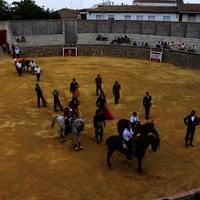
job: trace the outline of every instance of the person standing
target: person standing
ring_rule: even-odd
[[[7,47],[5,43],[3,43],[2,46],[3,52],[6,53],[7,53]]]
[[[98,98],[96,102],[96,105],[100,111],[100,112],[104,113],[104,111],[106,104],[106,100],[104,92],[101,92],[101,94]]]
[[[46,104],[46,102],[43,96],[42,91],[39,85],[40,84],[36,84],[36,86],[35,90],[37,94],[37,101],[39,109],[40,107],[40,99],[41,99],[44,106],[44,107],[48,106]]]
[[[22,61],[20,61],[15,65],[17,66],[17,70],[20,77],[22,75],[22,71],[23,65]]]
[[[15,53],[15,57],[20,58],[20,50],[17,46],[14,51]]]
[[[31,71],[30,69],[30,74],[34,75],[34,70],[36,66],[36,63],[32,60],[29,64]]]
[[[145,116],[147,121],[149,118],[150,109],[151,105],[151,101],[152,99],[150,95],[149,96],[149,92],[146,92],[146,95],[143,99],[143,105],[145,109]]]
[[[36,69],[35,67],[34,71],[36,75],[38,83],[40,81],[40,77],[42,72],[42,69],[40,67],[36,66]]]
[[[105,128],[105,126],[106,126],[104,118],[100,110],[97,109],[95,115],[93,119],[93,124],[95,131],[95,138],[97,143],[99,144],[99,140],[98,137],[100,134],[100,141],[103,142],[103,131],[104,133],[103,124]]]
[[[63,110],[63,109],[59,99],[59,92],[57,88],[54,88],[54,92],[53,90],[52,94],[54,97],[54,108],[55,112],[57,112],[56,105],[58,104],[62,112]]]
[[[117,81],[116,80],[114,86],[113,84],[113,89],[112,89],[114,97],[115,104],[117,105],[120,98],[120,95],[121,85],[117,83],[119,82]]]
[[[71,83],[70,84],[70,93],[72,93],[72,98],[74,95],[74,93],[78,85],[78,83],[77,83],[75,78],[73,78]]]
[[[196,129],[196,125],[200,124],[199,123],[199,121],[196,115],[195,115],[196,113],[194,109],[193,111],[192,109],[191,114],[184,118],[184,122],[187,127],[185,139],[185,146],[188,147],[188,140],[190,140],[189,146],[190,145],[192,147],[194,147],[194,145],[192,144],[194,136],[195,131]]]
[[[98,95],[99,90],[100,92],[104,92],[102,90],[102,77],[101,79],[100,75],[99,73],[95,79],[96,87],[96,93],[97,97]]]

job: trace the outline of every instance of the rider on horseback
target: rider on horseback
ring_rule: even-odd
[[[64,109],[65,125],[65,133],[66,137],[70,132],[71,134],[71,127],[70,118],[72,118],[76,116],[76,111],[73,106],[73,103],[71,102],[67,105],[69,106]]]
[[[133,112],[133,116],[130,117],[130,121],[132,125],[132,129],[135,134],[136,127],[139,126],[137,127],[141,126],[141,124],[137,116],[137,112]]]
[[[123,132],[123,133],[122,137],[126,144],[128,148],[127,151],[126,158],[130,160],[134,159],[132,158],[133,152],[132,140],[134,136],[134,132],[132,130],[132,126],[130,122],[126,122],[124,131]]]

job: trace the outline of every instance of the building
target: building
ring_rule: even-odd
[[[60,10],[58,10],[59,15],[60,13],[61,19],[65,20],[66,19],[71,20],[75,20],[80,19],[80,11],[76,10],[66,9],[68,8],[64,8]]]
[[[184,4],[182,0],[135,0],[132,5],[100,5],[96,8],[85,10],[84,15],[81,19],[93,20],[124,20],[155,21],[167,21],[176,22],[180,21],[187,22],[200,22],[200,4]],[[80,12],[81,17],[83,12]]]

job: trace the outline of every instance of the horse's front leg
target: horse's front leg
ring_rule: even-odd
[[[143,175],[142,162],[142,157],[138,157],[138,173],[141,175]]]
[[[80,133],[78,133],[78,137],[79,145],[79,150],[83,150],[83,148],[80,141]]]
[[[75,150],[78,151],[79,151],[79,149],[77,145],[77,143],[76,136],[77,138],[76,133],[71,133],[73,134],[74,142]]]

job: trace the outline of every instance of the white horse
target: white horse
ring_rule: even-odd
[[[76,151],[83,150],[82,145],[81,147],[80,136],[80,132],[84,130],[84,121],[87,119],[78,118],[80,117],[76,117],[74,118],[70,118],[71,133],[72,133],[74,140],[75,149]],[[54,115],[52,118],[52,123],[51,125],[53,129],[55,123],[56,121],[59,127],[59,131],[58,131],[60,136],[61,142],[62,143],[66,141],[65,128],[65,122],[66,118],[64,116],[60,115]]]

